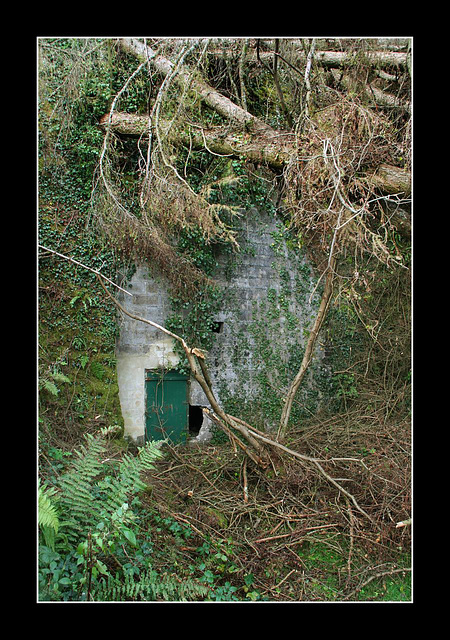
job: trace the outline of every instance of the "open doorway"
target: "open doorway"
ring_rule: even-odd
[[[199,433],[203,423],[203,415],[202,406],[196,405],[189,405],[189,416],[188,414],[189,422],[189,434],[196,437]]]

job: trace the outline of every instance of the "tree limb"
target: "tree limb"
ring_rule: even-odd
[[[242,128],[231,130],[225,130],[221,127],[201,127],[200,125],[192,124],[182,130],[173,128],[168,130],[168,123],[160,119],[160,130],[164,132],[168,131],[168,138],[169,142],[195,149],[206,149],[214,154],[238,157],[243,156],[254,163],[266,163],[276,169],[281,169],[290,159],[294,150],[294,134],[286,132],[277,132],[271,128],[243,133]],[[148,116],[116,112],[109,118],[108,114],[100,120],[100,126],[105,127],[108,122],[115,133],[137,137],[148,135]]]
[[[300,460],[313,463],[322,475],[342,493],[353,502],[354,505],[359,512],[366,517],[373,523],[373,519],[360,507],[353,495],[346,490],[334,479],[328,474],[325,471],[317,458],[315,458],[301,454],[264,435],[259,432],[256,432],[250,427],[252,435],[258,439],[275,448],[279,449],[292,456]]]
[[[300,368],[289,389],[283,408],[277,435],[277,440],[285,435],[294,399],[300,385],[304,377],[313,355],[313,351],[318,337],[319,332],[326,314],[332,293],[332,289],[336,260],[335,256],[331,255],[329,265],[327,268],[327,276],[324,290],[318,312],[312,329],[310,333]]]
[[[329,51],[321,49],[316,52],[316,63],[328,68],[340,68],[355,65],[355,60],[364,56],[364,62],[371,66],[401,69],[406,69],[408,65],[408,53],[399,51],[385,51],[381,50],[373,51],[350,53],[343,51]],[[250,50],[247,55],[246,62],[251,63],[257,61],[265,67],[269,68],[265,61],[270,62],[274,54],[269,51],[261,51],[261,41],[259,38],[256,43],[256,50]],[[300,40],[296,43],[293,39],[292,44],[297,44],[292,56],[297,63],[307,61],[307,54],[303,51]],[[292,60],[289,60],[278,53],[276,55],[302,76],[304,74],[299,68],[294,66]],[[209,55],[223,55],[222,50],[210,50]],[[271,47],[274,43],[271,41],[265,41]]]
[[[403,52],[383,51],[377,51],[351,53],[339,51],[330,51],[318,50],[315,54],[315,59],[316,63],[328,68],[344,67],[354,65],[358,55],[359,60],[363,56],[364,62],[372,66],[392,67],[402,69],[407,67],[407,53]],[[248,62],[256,57],[262,65],[264,60],[269,60],[273,54],[269,52],[259,52],[256,54],[250,52]],[[302,62],[306,62],[307,58],[307,54],[299,47],[295,52],[295,57]]]
[[[196,124],[191,124],[189,130],[171,129],[168,136],[170,142],[194,149],[205,149],[219,155],[239,157],[245,156],[250,162],[266,164],[277,170],[281,169],[287,165],[295,154],[295,134],[287,132],[279,132],[269,129],[264,131],[250,132],[243,133],[242,130],[226,131],[221,127],[202,127]],[[411,175],[409,171],[392,165],[383,164],[374,172],[366,174],[363,179],[370,185],[375,186],[382,191],[389,194],[401,194],[407,197],[411,194]],[[109,113],[100,120],[100,126],[105,127],[108,122],[113,132],[123,135],[138,137],[148,135],[148,116],[121,112],[115,112],[109,120]],[[166,131],[169,124],[161,120],[160,125],[161,131]]]
[[[42,249],[58,256],[73,263],[86,269],[101,277],[115,287],[128,295],[132,296],[133,294],[127,291],[102,274],[98,273],[100,272],[70,257],[60,253],[52,249],[46,247],[42,245],[38,244],[38,247]]]

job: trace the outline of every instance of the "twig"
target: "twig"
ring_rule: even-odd
[[[258,544],[264,542],[285,538],[290,536],[293,534],[290,532],[286,534],[281,534],[264,538],[261,538],[253,541],[253,543]]]
[[[182,458],[181,458],[173,447],[171,447],[169,443],[166,443],[166,445],[174,456],[175,457],[186,466],[191,469],[199,473],[207,482],[209,484],[217,491],[221,492],[207,477],[200,469],[191,464],[187,462],[184,462]]]
[[[38,244],[38,247],[44,250],[54,254],[60,257],[80,266],[94,273],[108,282],[118,289],[127,294],[131,296],[134,295],[127,291],[102,274],[98,271],[70,257],[53,250],[42,245]]]
[[[386,576],[404,572],[411,572],[411,568],[403,568],[401,569],[395,569],[388,571],[386,571],[375,574],[369,578],[361,585],[355,589],[348,595],[343,599],[348,600],[358,592],[360,591],[372,581],[375,579],[380,578]]]
[[[203,407],[203,412],[212,420],[218,424],[224,431],[228,435],[234,439],[234,440],[253,461],[259,466],[264,466],[263,461],[258,455],[253,453],[249,448],[245,446],[239,438],[233,434],[228,426],[208,409]],[[249,432],[249,428],[240,421],[235,420],[237,424],[232,426],[237,429],[239,424],[244,428],[250,433],[250,440],[252,439],[254,434]],[[224,417],[228,419],[231,417],[224,413]]]
[[[245,57],[247,52],[248,46],[248,39],[244,39],[242,46],[242,49],[238,68],[240,85],[241,97],[241,105],[243,109],[248,110],[247,107],[246,93],[244,77],[244,69]]]
[[[314,54],[316,42],[316,38],[313,38],[311,44],[309,52],[307,58],[307,62],[305,70],[304,80],[307,92],[306,93],[305,104],[305,108],[306,116],[309,117],[310,111],[310,106],[311,86],[309,77],[311,68],[312,61]]]
[[[411,518],[404,521],[399,522],[396,524],[396,528],[399,528],[411,525],[412,523],[412,518]]]
[[[350,580],[351,576],[351,563],[354,541],[354,518],[351,507],[350,503],[348,501],[348,508],[350,520],[350,539],[349,552],[347,562],[347,571],[348,575],[347,580],[347,584]]]
[[[111,105],[106,124],[106,131],[103,142],[103,146],[100,154],[99,163],[99,169],[102,180],[109,195],[118,208],[127,216],[131,216],[130,212],[120,203],[113,191],[106,177],[104,169],[104,161],[107,150],[111,129],[111,123],[116,104],[120,97],[126,90],[129,84],[148,62],[145,59],[128,78],[122,88],[116,95]]]
[[[331,261],[329,264],[327,277],[324,290],[318,311],[308,339],[304,355],[298,372],[291,384],[285,399],[276,439],[278,440],[286,432],[292,406],[295,396],[313,357],[313,353],[320,330],[327,313],[333,290],[334,271],[336,263],[336,257],[331,254]]]
[[[278,584],[273,587],[273,589],[276,589],[280,587],[282,583],[286,581],[292,573],[297,571],[295,568],[291,570]]]
[[[179,336],[173,333],[167,329],[158,324],[154,322],[131,313],[122,306],[112,295],[105,286],[102,281],[103,276],[94,270],[96,274],[100,284],[104,290],[107,294],[121,311],[130,317],[136,320],[143,322],[160,330],[178,341],[182,343],[183,347],[189,350],[184,340]]]
[[[284,451],[289,454],[299,459],[313,463],[317,467],[321,474],[341,492],[351,500],[359,512],[370,520],[375,525],[374,521],[359,505],[354,496],[343,488],[337,481],[327,474],[319,462],[317,458],[310,457],[292,450],[279,443],[274,441],[251,430],[252,435],[258,439]]]
[[[243,489],[244,497],[244,503],[248,503],[248,492],[247,471],[247,457],[244,458],[243,467],[243,481],[244,485]]]

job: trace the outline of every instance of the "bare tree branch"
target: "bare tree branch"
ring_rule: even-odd
[[[286,432],[294,398],[303,379],[313,356],[313,352],[319,333],[320,329],[325,318],[331,297],[336,258],[331,254],[331,260],[327,270],[327,276],[325,286],[320,305],[313,327],[310,333],[300,368],[291,385],[288,392],[284,403],[277,436],[277,440],[283,437]]]
[[[54,250],[39,244],[38,243],[38,247],[44,250],[56,255],[77,265],[92,272],[98,276],[99,276],[118,289],[128,295],[132,296],[133,294],[124,289],[102,274],[100,274],[99,270],[96,270],[70,257],[60,253]]]

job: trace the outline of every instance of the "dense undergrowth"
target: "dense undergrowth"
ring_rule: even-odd
[[[40,487],[49,504],[41,505],[40,517],[50,514],[40,530],[39,563],[39,597],[46,601],[273,601],[409,601],[411,597],[409,528],[396,529],[396,523],[410,514],[410,496],[407,489],[409,443],[404,441],[405,425],[385,422],[384,415],[366,416],[356,408],[347,414],[327,420],[313,422],[291,436],[297,450],[339,452],[344,461],[329,463],[335,474],[337,464],[373,521],[366,520],[322,478],[290,459],[274,460],[274,468],[264,474],[224,442],[202,446],[149,445],[138,452],[126,453],[115,441],[100,434],[89,437],[81,452],[59,457],[59,467],[47,474],[47,483]],[[356,456],[364,462],[363,467],[354,460]]]

